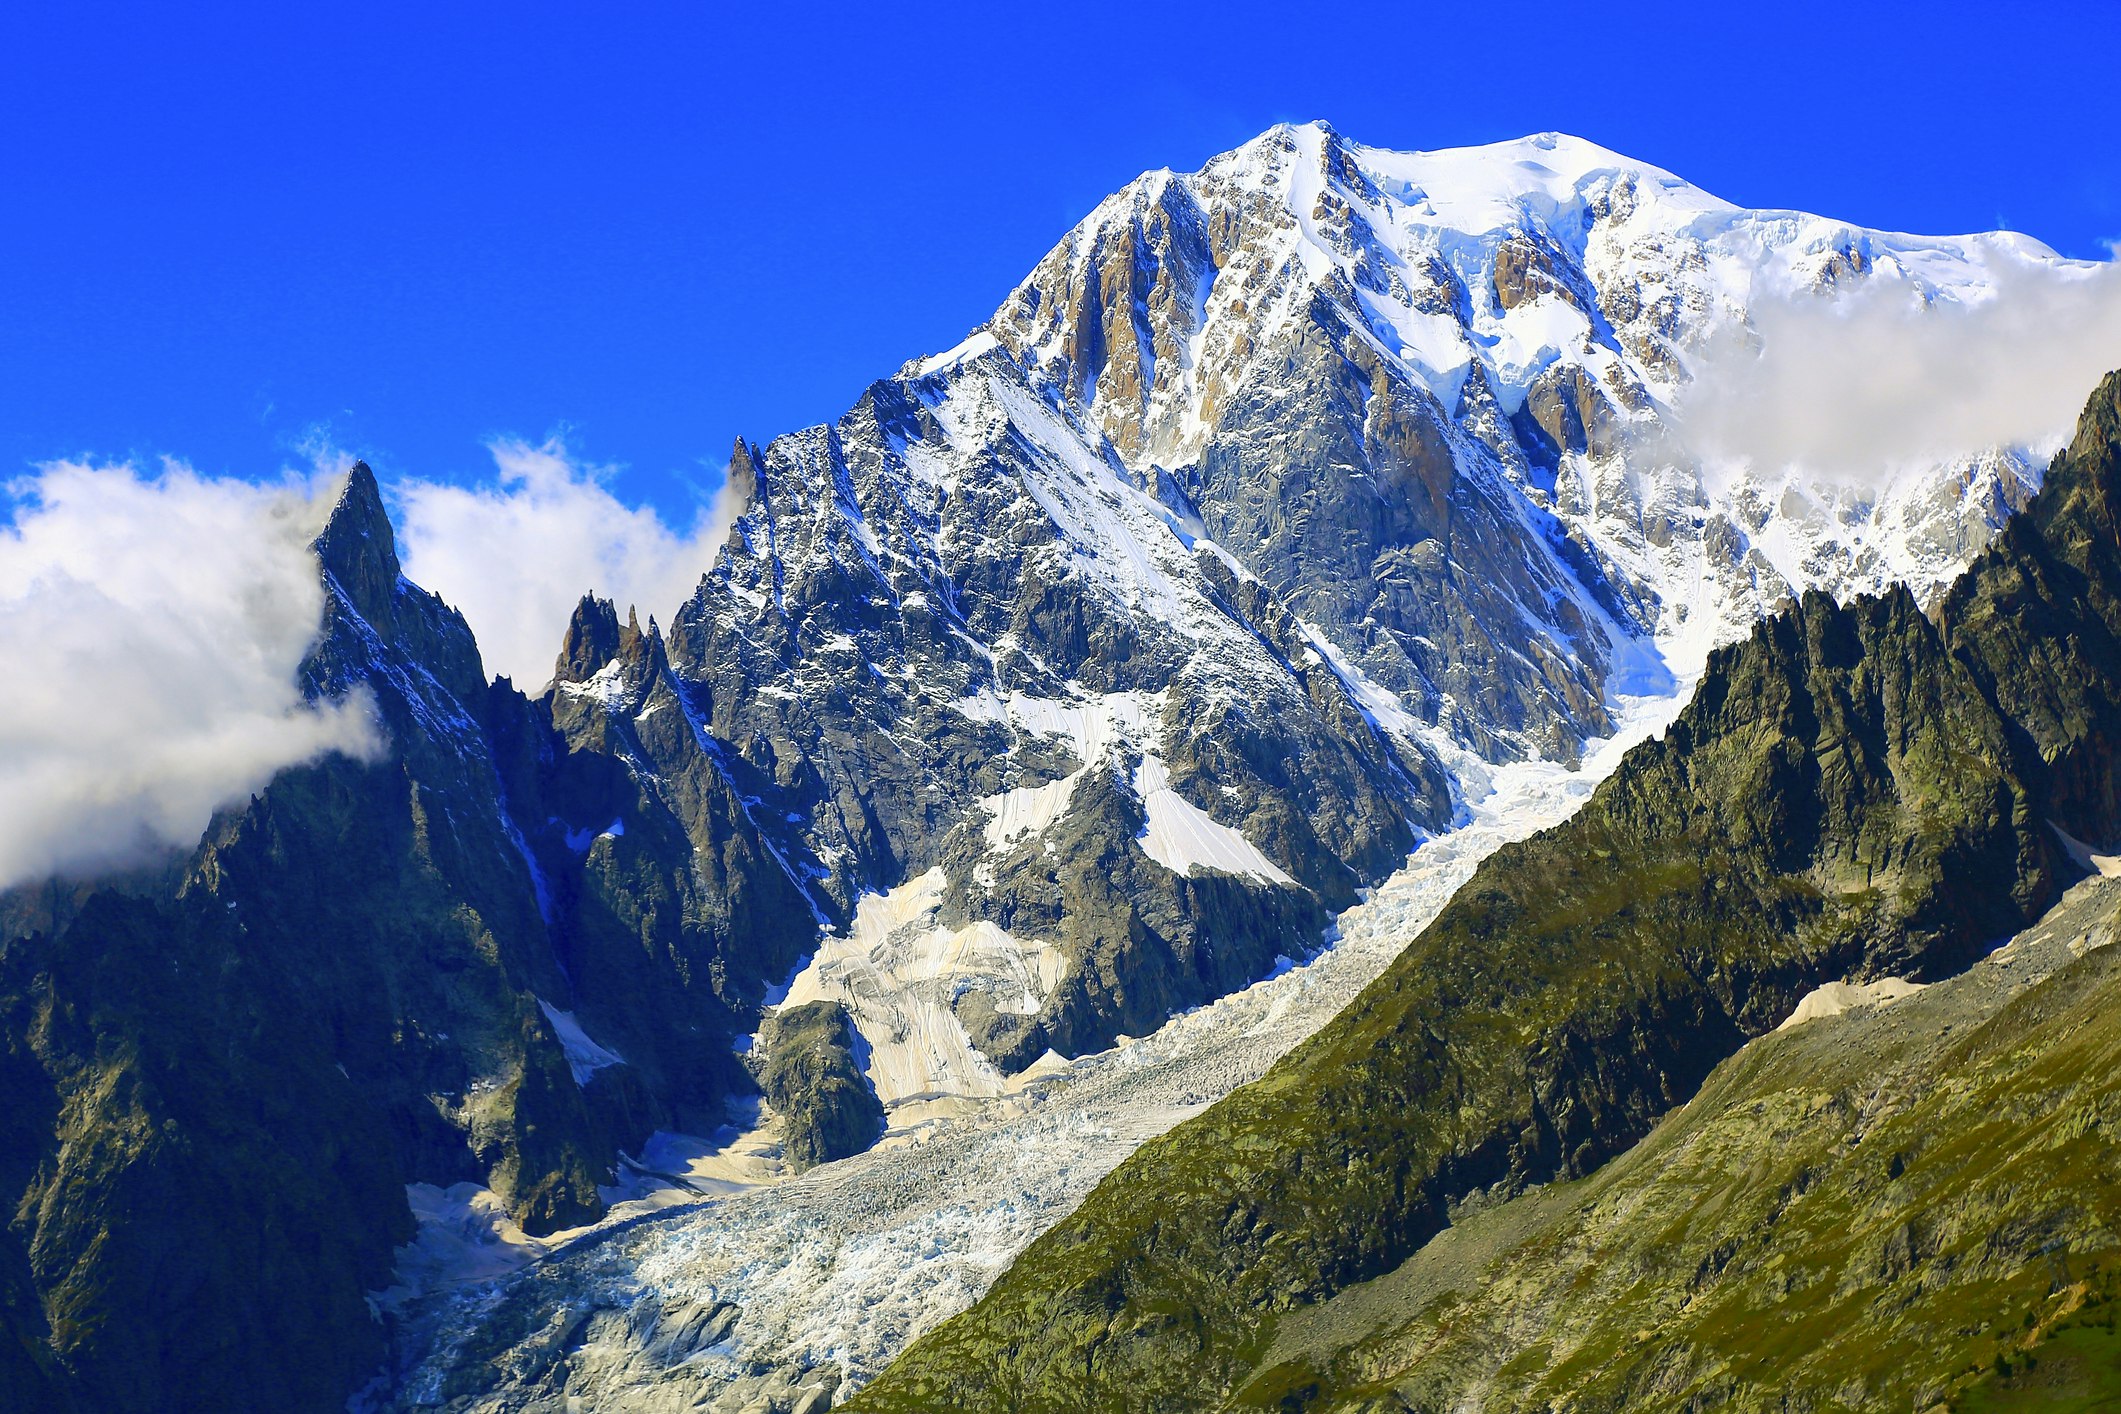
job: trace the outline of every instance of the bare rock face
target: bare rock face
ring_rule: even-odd
[[[794,1168],[806,1169],[863,1151],[876,1141],[885,1128],[885,1110],[863,1073],[862,1041],[845,1008],[837,1003],[817,1002],[780,1009],[762,1026],[754,1068],[763,1096],[783,1120],[785,1149]]]
[[[1578,300],[1559,262],[1539,241],[1519,235],[1504,240],[1495,250],[1492,283],[1498,306],[1507,312],[1550,295],[1574,305]]]

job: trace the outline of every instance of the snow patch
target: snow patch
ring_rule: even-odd
[[[1041,785],[1014,788],[999,795],[981,798],[977,803],[993,816],[983,828],[983,836],[991,851],[1001,851],[1012,845],[1021,836],[1038,834],[1066,814],[1082,771],[1078,771]]]
[[[983,328],[949,349],[916,362],[913,366],[915,376],[926,376],[978,356],[998,346],[995,336]]]
[[[541,998],[537,1003],[556,1033],[577,1086],[585,1086],[595,1071],[613,1065],[624,1063],[622,1057],[596,1043],[587,1036],[573,1012],[560,1010]]]
[[[1153,717],[1161,711],[1164,694],[1117,693],[1071,700],[1036,697],[1014,691],[1004,698],[988,694],[982,699],[960,699],[960,706],[969,701],[992,700],[996,715],[989,719],[1007,722],[1021,736],[1064,739],[1078,763],[1077,769],[1051,782],[1015,788],[976,802],[990,817],[982,831],[989,850],[999,854],[1028,835],[1035,836],[1067,814],[1077,784],[1091,768],[1112,758],[1118,750],[1147,738]]]
[[[1887,978],[1865,984],[1856,984],[1845,980],[1826,983],[1806,994],[1789,1016],[1777,1027],[1778,1031],[1788,1030],[1808,1022],[1840,1015],[1858,1007],[1888,1005],[1923,990],[1926,985],[1895,978]]]
[[[1068,813],[1077,784],[1090,769],[1129,754],[1139,754],[1130,782],[1147,816],[1140,843],[1149,858],[1183,876],[1203,867],[1291,888],[1297,883],[1238,830],[1217,821],[1171,788],[1167,766],[1155,748],[1153,732],[1167,699],[1164,693],[1123,692],[1066,700],[1015,693],[993,698],[998,716],[1026,736],[1064,738],[1079,763],[1077,770],[1050,782],[1012,789],[977,802],[989,815],[982,834],[990,851],[998,854],[1043,831]]]
[[[2050,827],[2061,841],[2070,859],[2086,872],[2110,878],[2121,877],[2121,856],[2097,853],[2086,843],[2077,839],[2050,822]]]
[[[1237,830],[1217,822],[1172,789],[1165,763],[1156,755],[1144,754],[1134,776],[1134,788],[1144,807],[1146,821],[1140,840],[1143,851],[1158,863],[1184,877],[1197,866],[1293,888],[1297,883]]]

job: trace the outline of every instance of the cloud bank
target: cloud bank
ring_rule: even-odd
[[[1994,447],[2052,448],[2069,431],[2100,377],[2121,365],[2121,266],[2029,263],[1999,266],[1991,296],[1976,303],[1922,302],[1907,285],[1873,279],[1832,296],[1805,295],[1757,304],[1750,315],[1758,344],[1735,338],[1710,346],[1677,408],[1680,434],[1692,454],[1708,462],[1747,462],[1764,469],[1797,466],[1831,480],[1877,485],[1904,467],[1933,465]]]
[[[463,611],[477,637],[486,668],[533,692],[549,681],[570,614],[583,593],[592,592],[665,622],[692,593],[728,534],[733,513],[726,490],[701,511],[688,533],[675,532],[650,509],[626,506],[604,486],[608,470],[579,462],[556,439],[537,446],[506,440],[491,445],[497,477],[476,488],[419,480],[398,485],[401,554],[407,576]]]
[[[131,467],[54,463],[9,488],[18,504],[12,525],[0,526],[0,660],[9,666],[0,708],[0,887],[136,865],[196,842],[218,806],[247,797],[283,767],[338,750],[365,756],[380,748],[376,728],[362,703],[306,704],[296,685],[296,670],[319,629],[323,602],[316,561],[308,546],[331,502],[293,479],[273,487],[199,476],[176,464],[146,476]]]

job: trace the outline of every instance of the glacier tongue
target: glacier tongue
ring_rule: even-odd
[[[1628,700],[1620,734],[1593,747],[1578,770],[1538,761],[1495,768],[1490,789],[1461,828],[1422,845],[1405,866],[1339,919],[1335,937],[1315,958],[1175,1019],[1152,1035],[1067,1064],[1051,1058],[987,1099],[888,1140],[877,1149],[756,1190],[661,1209],[652,1222],[627,1222],[546,1259],[537,1282],[437,1290],[409,1311],[411,1346],[429,1352],[401,1386],[399,1408],[418,1408],[488,1360],[484,1328],[575,1329],[581,1343],[571,1356],[568,1394],[599,1410],[746,1409],[812,1388],[847,1393],[922,1333],[976,1299],[1024,1246],[1067,1212],[1135,1148],[1251,1079],[1347,1004],[1436,912],[1488,852],[1565,818],[1633,743],[1661,730],[1685,699],[1678,693]],[[726,1313],[710,1346],[679,1351],[657,1346],[659,1322],[700,1309]],[[919,881],[889,903],[876,899],[863,939],[921,925]],[[515,1361],[526,1388],[501,1375],[470,1408],[512,1409],[544,1369]]]

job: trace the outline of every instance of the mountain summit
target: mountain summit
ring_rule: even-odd
[[[1650,635],[1685,673],[1779,598],[1813,587],[1844,595],[1904,580],[1932,595],[2037,481],[2037,464],[2006,449],[1899,479],[1882,494],[1854,495],[1782,467],[1704,467],[1687,460],[1672,417],[1708,348],[1746,330],[1755,305],[1862,284],[1903,286],[1926,301],[1979,301],[2012,269],[2066,263],[2019,235],[1909,238],[1792,212],[1740,210],[1661,170],[1576,138],[1549,133],[1483,147],[1408,154],[1363,147],[1316,123],[1275,129],[1189,174],[1150,172],[1104,202],[1049,254],[971,341],[917,372],[997,346],[1139,472],[1164,468],[1205,531],[1417,714],[1492,759],[1559,753],[1607,727],[1602,695],[1630,657],[1596,609],[1611,610],[1621,636]],[[1521,617],[1529,635],[1486,636]]]

